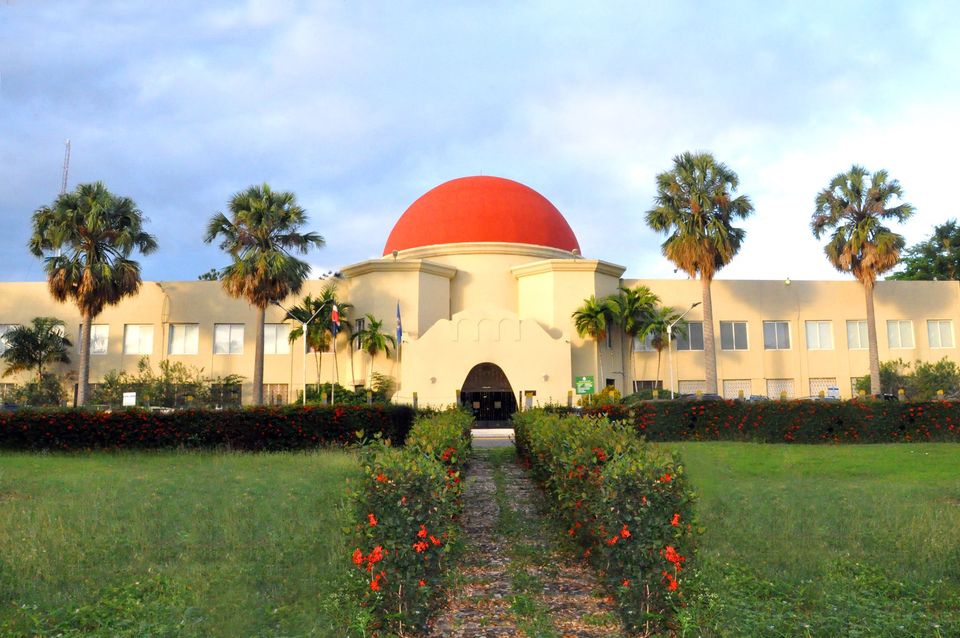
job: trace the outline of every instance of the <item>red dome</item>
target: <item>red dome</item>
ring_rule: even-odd
[[[527,244],[555,248],[567,251],[579,250],[577,239],[563,216],[547,199],[527,186],[508,179],[488,176],[474,176],[451,180],[432,189],[415,201],[403,214],[395,225],[387,240],[383,254],[429,245],[475,242],[501,242]]]

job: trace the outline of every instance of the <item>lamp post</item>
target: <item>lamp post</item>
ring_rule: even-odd
[[[694,308],[702,304],[702,302],[695,302],[675,320],[667,325],[668,347],[668,365],[670,373],[670,396],[671,400],[674,399],[674,379],[672,361],[672,330],[674,326],[682,320],[684,316]]]
[[[302,327],[304,344],[302,360],[302,406],[306,404],[306,359],[307,349],[308,327],[310,323],[324,308],[322,305],[318,310],[311,315],[305,322],[301,321]],[[273,303],[287,313],[288,317],[295,318],[292,313],[278,302]]]

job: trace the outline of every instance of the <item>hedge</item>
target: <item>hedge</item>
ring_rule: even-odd
[[[363,635],[408,635],[422,631],[453,567],[457,565],[461,484],[461,473],[470,453],[472,416],[457,410],[449,411],[417,420],[403,449],[392,448],[376,441],[365,447],[361,456],[363,475],[359,487],[351,495],[354,517],[350,591],[361,608],[368,611],[367,625],[361,628]]]
[[[398,444],[403,444],[412,425],[415,413],[411,407],[399,405],[376,405],[372,406],[298,407],[291,406],[253,408],[217,411],[209,410],[185,410],[166,413],[137,410],[98,412],[79,410],[38,411],[26,410],[0,413],[0,449],[25,450],[147,449],[184,447],[189,448],[225,448],[255,451],[291,450],[330,445],[344,445],[356,441],[358,432],[369,439],[377,434]]]
[[[922,403],[903,403],[892,401],[773,401],[751,402],[715,400],[711,401],[656,401],[642,402],[633,407],[613,405],[587,410],[584,414],[602,414],[631,423],[642,436],[651,441],[742,441],[780,443],[882,443],[919,441],[960,442],[960,402],[938,401]]]
[[[642,441],[629,426],[598,417],[561,416],[537,410],[514,414],[515,438],[519,454],[529,462],[533,475],[547,493],[554,514],[563,524],[569,535],[582,546],[607,588],[614,593],[622,618],[631,631],[649,635],[676,628],[675,613],[684,602],[694,549],[693,493],[687,488],[683,467],[675,455]]]

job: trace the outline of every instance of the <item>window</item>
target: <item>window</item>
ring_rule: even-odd
[[[215,324],[214,329],[214,354],[227,354],[236,355],[243,354],[244,324]]]
[[[125,327],[123,353],[130,355],[148,355],[152,354],[153,348],[153,324],[127,324]]]
[[[952,320],[927,320],[928,338],[929,348],[953,348],[954,344],[952,324]]]
[[[838,394],[839,390],[836,378],[809,378],[809,395],[812,397],[819,397],[822,391],[824,397],[831,396],[831,389],[835,390]]]
[[[237,383],[223,384],[225,383],[214,383],[210,385],[210,399],[213,404],[218,407],[241,407],[241,385]]]
[[[706,393],[706,380],[678,380],[678,393],[682,395],[692,395],[698,393]]]
[[[742,379],[738,380],[723,380],[723,398],[730,399],[749,398],[752,393],[752,382],[748,379]]]
[[[288,391],[288,384],[263,384],[263,399],[265,405],[281,405],[287,403]]]
[[[806,321],[806,335],[807,349],[812,350],[833,350],[832,329],[832,321]]]
[[[196,355],[198,352],[198,344],[199,328],[198,324],[171,324],[169,331],[169,354],[174,355]]]
[[[359,318],[355,320],[356,333],[362,333],[365,329],[365,318]]]
[[[794,379],[766,379],[767,391],[767,397],[771,399],[778,399],[783,398],[790,399],[794,398]]]
[[[90,334],[89,351],[90,355],[107,355],[108,343],[109,324],[92,324]],[[77,343],[79,352],[79,345],[83,341],[79,337]],[[82,327],[81,325],[79,334],[82,335]]]
[[[662,381],[644,380],[633,380],[633,388],[634,392],[658,390],[662,389]]]
[[[675,328],[674,333],[676,336],[676,350],[681,351],[700,350],[704,350],[703,326],[703,322],[695,322],[691,321],[686,323],[686,335]]]
[[[888,346],[893,349],[900,348],[905,349],[914,348],[914,342],[912,326],[912,321],[906,320],[887,320]]]
[[[864,320],[851,320],[847,322],[848,350],[868,349],[868,333],[867,322]]]
[[[285,355],[290,353],[289,335],[290,329],[288,324],[271,324],[269,323],[264,325],[264,353],[268,355]]]
[[[747,323],[742,321],[720,321],[721,350],[747,350]]]
[[[18,324],[0,324],[0,355],[2,355],[6,350],[8,346],[6,339],[6,334],[10,331],[18,327]]]
[[[763,321],[764,343],[765,350],[790,350],[789,324],[787,321]],[[747,349],[745,347],[739,349]]]
[[[652,352],[657,350],[652,343],[656,335],[656,334],[650,331],[644,338],[636,337],[633,338],[633,352]]]

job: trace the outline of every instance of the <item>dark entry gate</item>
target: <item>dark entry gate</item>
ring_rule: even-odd
[[[474,366],[468,374],[461,391],[461,404],[472,411],[479,427],[496,427],[507,421],[516,410],[517,402],[508,380],[502,369],[495,364],[486,362]]]

